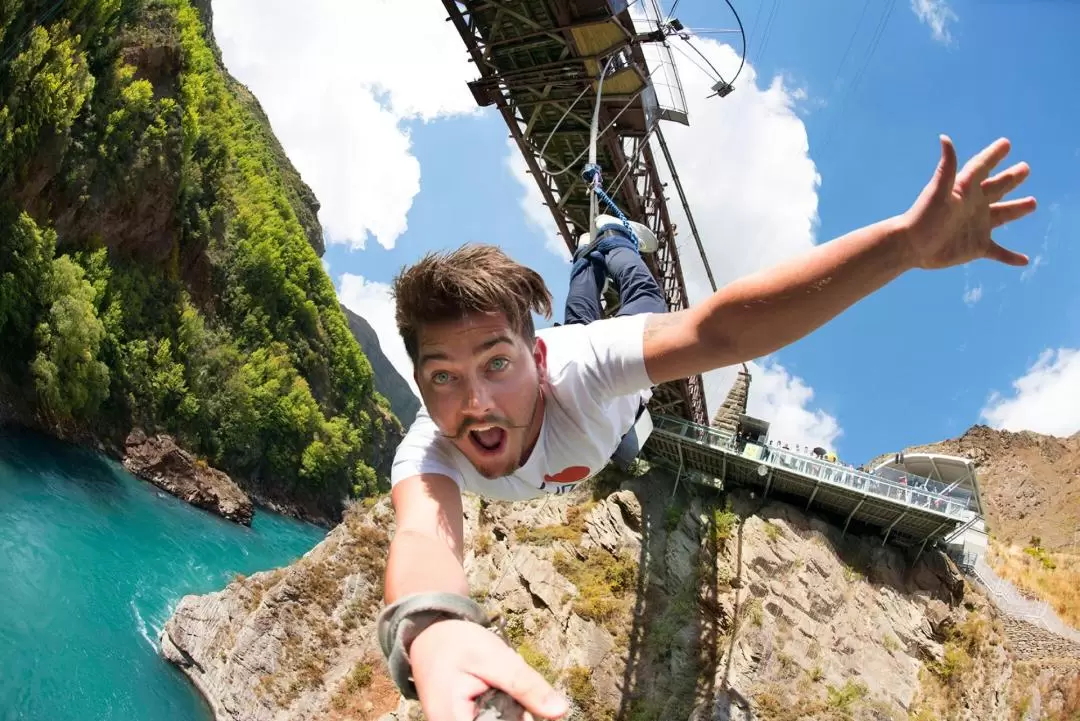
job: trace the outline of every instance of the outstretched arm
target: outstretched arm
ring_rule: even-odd
[[[391,545],[386,571],[384,600],[388,604],[413,593],[442,591],[469,596],[469,589],[463,566],[463,511],[460,490],[450,477],[434,474],[426,474],[404,479],[393,487],[392,497],[396,518],[396,530]]]
[[[949,267],[981,257],[1017,266],[1026,265],[1028,257],[1005,249],[991,239],[992,229],[1034,211],[1034,198],[1000,202],[1028,176],[1028,166],[1022,162],[989,179],[989,171],[1008,154],[1009,142],[1001,139],[977,154],[958,174],[955,151],[950,140],[942,136],[942,157],[934,176],[907,212],[859,229],[814,248],[804,255],[730,283],[696,306],[680,312],[652,316],[646,325],[644,347],[647,372],[656,385],[767,355],[811,333],[849,307],[910,269]]]
[[[563,717],[569,708],[566,701],[537,670],[532,667],[498,635],[469,620],[440,620],[421,630],[407,650],[410,671],[425,717],[431,721],[470,721],[477,715],[476,699],[492,688],[504,690],[537,718],[550,719]],[[468,580],[463,567],[463,524],[461,491],[451,478],[438,474],[423,474],[400,480],[391,491],[398,522],[386,569],[385,600],[388,605],[409,595],[439,592],[469,596]]]

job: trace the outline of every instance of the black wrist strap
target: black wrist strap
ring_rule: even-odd
[[[408,654],[413,640],[425,629],[441,620],[467,620],[486,627],[491,623],[483,608],[469,597],[458,594],[445,592],[433,592],[408,595],[385,607],[378,617],[377,632],[382,651],[387,661],[391,677],[405,698],[412,700],[418,700],[417,691],[411,676],[411,665]]]

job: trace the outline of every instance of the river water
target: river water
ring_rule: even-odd
[[[157,654],[157,636],[179,599],[186,594],[202,594],[222,588],[237,573],[249,574],[291,563],[324,538],[325,530],[257,508],[252,528],[245,528],[191,506],[130,475],[116,461],[36,435],[0,432],[0,720],[72,721],[207,721],[212,715],[187,679]]]

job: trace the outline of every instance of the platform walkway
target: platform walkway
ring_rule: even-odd
[[[738,441],[732,434],[675,417],[658,415],[653,417],[653,430],[644,447],[646,457],[673,468],[680,479],[718,487],[733,485],[761,487],[764,493],[806,499],[806,509],[813,507],[844,517],[844,534],[853,521],[882,529],[883,543],[891,540],[900,545],[925,545],[944,538],[974,517],[971,491],[892,469],[880,469],[873,474],[788,450]]]

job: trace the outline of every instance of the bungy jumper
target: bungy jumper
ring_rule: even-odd
[[[589,197],[589,214],[585,232],[579,234],[573,253],[574,259],[582,258],[605,241],[605,230],[623,229],[642,255],[656,253],[661,246],[658,236],[647,224],[630,219],[615,202],[623,183],[628,181],[643,144],[630,162],[614,179],[610,195],[603,185],[602,170],[598,162],[598,142],[640,96],[641,91],[634,93],[604,128],[600,128],[601,99],[605,80],[618,74],[621,69],[619,53],[610,54],[595,78],[596,95],[587,147],[563,167],[545,172],[551,178],[575,171],[579,162],[584,161],[579,171]],[[399,601],[382,612],[377,627],[377,633],[392,679],[405,697],[414,700],[418,698],[408,659],[403,650],[411,638],[437,618],[465,619],[494,630],[509,644],[501,623],[473,602],[450,593],[433,593]],[[525,721],[532,718],[514,698],[500,689],[490,688],[474,700],[476,711],[473,721]],[[639,455],[653,428],[651,415],[643,404],[636,421],[620,442],[611,460],[624,470]],[[658,132],[657,136],[671,172],[711,285],[716,286],[689,207],[662,134]],[[657,30],[640,38],[660,42],[670,35],[677,35],[689,43],[689,36],[679,22],[670,17],[664,20],[657,7]],[[593,86],[590,82],[576,97],[552,128],[537,155],[542,159],[555,134]],[[718,78],[712,89],[722,98],[733,90],[732,82]],[[613,302],[603,300],[611,280],[610,275],[601,294],[605,316],[614,312]],[[739,32],[743,38],[745,62],[745,32],[739,19]],[[502,573],[516,566],[516,558],[505,566]]]
[[[391,677],[407,698],[417,699],[418,695],[411,677],[409,663],[403,651],[418,625],[416,620],[437,617],[465,618],[490,628],[494,621],[480,614],[476,606],[446,592],[402,601],[394,614],[383,613],[378,624],[379,641],[387,661]],[[602,187],[601,168],[596,164],[600,100],[604,80],[612,66],[613,55],[605,65],[597,81],[597,101],[592,120],[588,159],[581,172],[590,194],[590,232],[580,235],[576,256],[584,255],[603,238],[601,230],[620,224],[643,253],[654,252],[659,245],[655,234],[644,224],[630,220]],[[529,717],[524,708],[510,695],[498,689],[490,689],[475,700],[477,711],[474,721],[523,721]],[[632,428],[616,452],[616,461],[626,462],[636,456],[644,439],[638,439]],[[558,127],[584,95],[583,91],[559,121]],[[599,213],[599,201],[604,202],[613,215]],[[505,634],[498,628],[505,642]],[[569,171],[569,166],[558,172]]]

